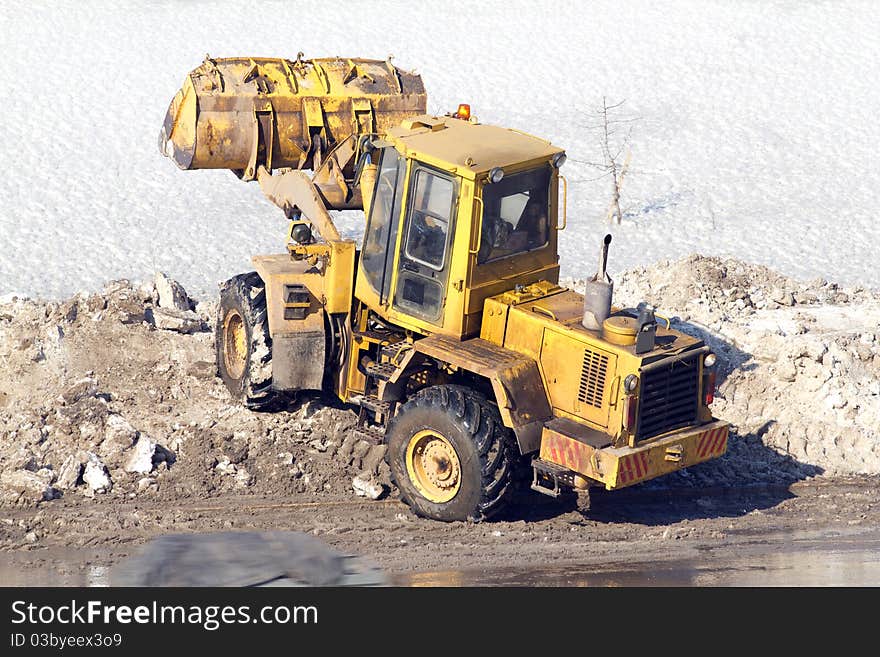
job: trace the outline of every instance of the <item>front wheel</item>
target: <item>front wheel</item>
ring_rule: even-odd
[[[421,390],[402,406],[389,424],[386,459],[403,498],[418,515],[443,521],[482,520],[495,514],[504,507],[512,488],[514,472],[519,456],[512,432],[503,425],[497,407],[478,392],[459,385],[440,385]]]

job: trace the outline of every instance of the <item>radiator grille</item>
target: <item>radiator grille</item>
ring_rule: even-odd
[[[597,353],[590,350],[585,350],[578,395],[579,401],[597,408],[602,408],[608,365],[608,356]]]
[[[698,354],[687,359],[675,361],[664,367],[646,372],[642,376],[639,398],[639,414],[637,439],[646,439],[676,429],[695,424],[697,419],[699,396],[698,392],[700,359]]]

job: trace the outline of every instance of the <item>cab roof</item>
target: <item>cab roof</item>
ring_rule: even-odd
[[[494,167],[505,167],[536,160],[548,159],[554,154],[564,150],[540,138],[512,129],[472,122],[447,116],[439,117],[421,115],[406,120],[399,126],[389,130],[386,138],[403,154],[470,179],[487,172]]]

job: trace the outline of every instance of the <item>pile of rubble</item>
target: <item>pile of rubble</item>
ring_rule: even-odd
[[[10,296],[0,299],[0,504],[33,505],[67,495],[102,500],[133,497],[200,498],[224,492],[280,497],[321,495],[323,499],[395,495],[384,459],[384,447],[358,438],[355,412],[327,397],[300,395],[278,413],[254,413],[232,402],[215,372],[212,327],[216,306],[209,302],[194,303],[177,283],[161,274],[143,286],[117,280],[96,294],[82,294],[61,302],[44,302]],[[880,294],[861,288],[842,288],[826,281],[796,282],[766,268],[731,260],[695,256],[622,274],[616,284],[615,303],[632,306],[646,300],[676,328],[703,338],[719,354],[719,388],[714,413],[734,423],[735,432],[726,457],[650,483],[657,486],[786,483],[818,475],[880,474]]]
[[[211,326],[216,308],[211,303],[194,303],[179,284],[161,274],[143,286],[117,280],[100,293],[49,303],[13,297],[0,300],[0,504],[30,505],[65,495],[107,498],[144,496],[187,497],[226,491],[278,496],[295,494],[380,497],[391,490],[383,448],[359,439],[352,431],[357,415],[332,400],[305,396],[291,400],[288,409],[272,414],[253,413],[231,402],[215,373]]]
[[[729,456],[716,464],[693,469],[690,474],[705,473],[714,483],[755,478],[769,482],[814,475],[880,474],[880,293],[859,287],[844,288],[822,279],[805,282],[791,280],[767,268],[734,260],[695,255],[624,273],[615,284],[615,304],[632,307],[643,301],[655,305],[658,313],[669,317],[673,327],[704,339],[719,355],[719,388],[713,407],[715,414],[733,423],[738,437],[731,441]]]

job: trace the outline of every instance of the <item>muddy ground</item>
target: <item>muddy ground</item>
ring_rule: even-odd
[[[760,488],[650,491],[644,490],[593,493],[588,509],[575,498],[565,500],[525,499],[497,522],[443,524],[417,518],[399,501],[328,500],[312,502],[223,495],[202,501],[168,504],[139,500],[118,502],[105,498],[97,502],[59,500],[39,511],[6,509],[1,513],[5,534],[37,531],[40,541],[0,553],[0,575],[7,584],[28,586],[58,584],[99,585],[108,583],[111,566],[136,551],[142,542],[165,533],[288,529],[312,533],[343,553],[365,556],[391,576],[393,583],[412,585],[466,585],[474,583],[538,584],[578,584],[589,579],[572,574],[638,566],[634,584],[651,584],[662,570],[686,559],[697,560],[704,572],[725,572],[735,560],[747,559],[751,573],[770,569],[779,552],[803,543],[806,549],[837,549],[847,543],[876,548],[880,527],[880,499],[877,478],[861,477],[844,479],[822,479],[778,489]],[[878,585],[876,572],[863,580],[856,570],[851,578],[827,582]],[[824,583],[793,572],[790,580],[808,584]]]
[[[115,281],[100,292],[51,302],[8,296],[0,300],[0,579],[11,584],[99,583],[107,567],[162,533],[238,529],[289,529],[314,533],[345,552],[366,555],[390,573],[452,572],[450,583],[469,583],[478,571],[549,564],[654,561],[717,548],[752,545],[768,537],[815,535],[827,538],[877,531],[880,466],[880,342],[880,294],[859,288],[844,289],[826,281],[795,282],[765,268],[734,261],[694,256],[620,276],[614,299],[622,306],[649,300],[678,328],[703,337],[719,354],[721,378],[714,412],[734,425],[729,450],[723,458],[627,490],[555,501],[525,491],[502,519],[480,524],[443,524],[416,518],[398,500],[383,460],[384,448],[357,439],[353,431],[354,411],[317,394],[299,396],[277,413],[254,413],[231,403],[214,370],[211,327],[215,310],[211,301],[196,302],[164,275],[144,284]],[[357,495],[365,490],[381,493],[377,501]]]

